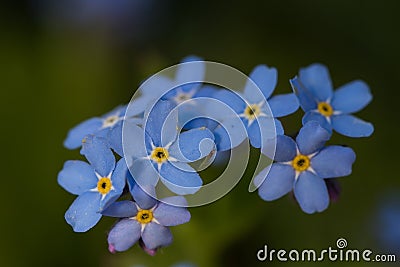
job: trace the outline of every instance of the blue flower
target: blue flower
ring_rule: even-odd
[[[377,212],[374,213],[374,218],[372,219],[375,235],[379,242],[381,247],[389,252],[393,252],[400,257],[400,229],[399,225],[400,219],[400,193],[397,189],[392,192],[385,192],[384,196],[381,199]]]
[[[346,176],[350,174],[352,166],[355,160],[355,154],[351,148],[339,146],[330,146],[324,147],[325,142],[329,140],[330,134],[324,129],[316,121],[312,121],[305,124],[301,129],[295,141],[290,137],[282,135],[277,137],[276,142],[275,163],[266,168],[257,175],[255,179],[256,186],[265,178],[258,190],[259,196],[266,201],[271,201],[279,198],[293,190],[295,197],[303,211],[307,213],[321,212],[327,208],[329,204],[329,196],[326,184],[323,179]]]
[[[121,132],[122,123],[125,114],[126,106],[120,106],[106,114],[100,117],[95,117],[87,120],[79,124],[70,130],[64,142],[64,146],[69,149],[74,149],[78,148],[82,145],[82,141],[85,136],[91,134],[107,138],[111,135],[115,135],[114,131],[117,132]],[[118,143],[118,140],[113,141],[113,143]]]
[[[112,217],[123,218],[113,227],[108,235],[109,252],[122,251],[127,250],[141,239],[148,250],[155,250],[161,247],[168,246],[172,241],[172,235],[169,229],[170,226],[174,226],[188,222],[191,216],[188,210],[182,207],[187,205],[185,198],[180,196],[169,197],[158,201],[148,195],[138,186],[134,186],[131,191],[133,197],[135,202],[129,200],[116,202],[110,205],[107,209],[103,211],[103,215]],[[146,187],[146,191],[151,189]]]
[[[157,100],[161,99],[165,100],[169,100],[177,104],[181,103],[192,98],[197,92],[199,90],[205,74],[205,66],[204,62],[201,58],[194,56],[188,56],[182,60],[180,64],[177,66],[174,80],[160,74],[155,75],[146,80],[140,87],[140,91],[144,97],[152,97]]]
[[[175,75],[175,79],[172,81],[177,87],[169,91],[161,98],[164,100],[169,100],[173,101],[177,105],[194,97],[195,97],[201,87],[201,83],[203,82],[206,67],[204,63],[203,59],[196,56],[189,56],[182,59],[181,63],[178,67]],[[194,64],[184,64],[190,62]]]
[[[179,118],[180,126],[186,129],[191,129],[190,125],[184,125],[187,121],[201,113],[202,106],[195,101],[189,101],[199,97],[209,97],[217,90],[211,86],[202,86],[205,73],[205,62],[201,58],[194,56],[188,56],[182,60],[180,64],[176,67],[176,71],[174,79],[163,76],[163,73],[151,77],[142,84],[140,88],[141,96],[147,99],[152,100],[153,104],[159,100],[168,100],[176,105],[180,105],[179,112]]]
[[[73,161],[67,161],[58,175],[58,182],[64,189],[73,194],[78,196],[69,208],[65,214],[65,219],[73,228],[74,232],[85,232],[97,224],[101,217],[100,211],[105,208],[119,197],[123,191],[127,174],[127,169],[124,158],[120,160],[115,165],[115,158],[105,139],[100,137],[92,136],[88,136],[84,141],[81,152],[87,159],[90,163],[90,166],[87,162],[77,160]]]
[[[318,64],[313,64],[306,68],[300,69],[299,76],[291,80],[292,87],[298,98],[302,108],[306,113],[303,118],[303,125],[309,121],[313,120],[318,121],[323,128],[330,132],[334,129],[338,133],[351,137],[365,137],[369,136],[373,133],[374,129],[372,124],[359,119],[351,114],[361,110],[373,99],[367,84],[360,80],[353,81],[339,88],[334,92],[328,69],[324,65]]]
[[[202,180],[198,173],[188,164],[201,159],[210,154],[215,149],[213,134],[206,128],[188,130],[179,134],[177,113],[174,105],[169,101],[159,101],[155,106],[147,111],[145,117],[144,129],[128,121],[125,122],[123,139],[125,156],[127,163],[132,175],[138,184],[156,186],[159,179],[172,191],[178,194],[192,194],[199,190],[202,184]]]
[[[245,86],[243,96],[227,90],[222,90],[214,94],[214,98],[223,102],[230,106],[242,120],[245,125],[251,145],[259,149],[262,145],[262,141],[268,137],[273,137],[274,134],[283,134],[284,130],[279,120],[272,117],[280,117],[288,115],[296,111],[299,105],[295,95],[293,94],[284,94],[270,97],[277,83],[277,72],[275,68],[269,68],[264,65],[259,65],[250,73],[250,77]],[[232,118],[226,118],[222,124],[229,125]],[[257,90],[255,86],[256,85],[261,91]],[[231,127],[237,128],[237,124]],[[216,111],[218,114],[220,111]]]

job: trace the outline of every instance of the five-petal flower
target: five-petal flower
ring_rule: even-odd
[[[128,249],[141,239],[147,249],[152,250],[169,245],[172,241],[172,235],[168,227],[185,223],[190,220],[190,213],[185,207],[187,204],[185,198],[181,196],[176,196],[163,199],[159,202],[147,194],[136,184],[131,191],[134,201],[123,201],[115,202],[106,209],[102,213],[107,216],[122,218],[111,230],[108,237],[109,248],[110,252],[120,251],[124,251]],[[149,187],[145,189],[152,191]]]
[[[125,156],[127,163],[132,175],[138,184],[155,186],[160,178],[165,185],[172,191],[178,194],[192,194],[199,190],[202,184],[202,180],[199,175],[188,163],[199,160],[210,154],[215,149],[214,140],[214,135],[206,128],[188,130],[179,134],[177,113],[174,109],[174,104],[169,101],[159,101],[153,108],[149,110],[145,116],[147,123],[142,128],[132,123],[127,122],[124,131],[124,142]]]
[[[279,198],[293,190],[297,201],[304,212],[309,213],[320,212],[326,209],[329,204],[329,196],[326,184],[323,179],[346,176],[350,174],[352,166],[355,160],[355,153],[351,148],[339,146],[330,146],[324,147],[325,143],[330,138],[330,134],[315,121],[304,124],[296,138],[296,143],[292,138],[282,135],[277,137],[277,142],[274,163],[259,173],[255,179],[257,185],[261,184],[258,190],[260,197],[268,202]]]
[[[313,120],[318,121],[324,129],[330,132],[334,129],[338,133],[351,137],[364,137],[369,136],[373,133],[374,129],[372,124],[359,119],[351,114],[361,110],[372,100],[372,96],[366,83],[360,80],[357,80],[346,84],[334,91],[328,70],[323,64],[314,64],[306,68],[300,69],[298,77],[291,80],[292,87],[298,98],[302,109],[306,112],[303,118],[303,124]]]
[[[116,200],[122,194],[125,184],[127,173],[127,169],[124,158],[120,160],[115,165],[115,158],[105,139],[91,135],[85,138],[83,144],[81,152],[89,161],[90,165],[86,162],[77,160],[73,161],[67,161],[58,175],[58,183],[67,191],[78,196],[69,208],[65,214],[65,219],[73,228],[77,232],[85,232],[97,224],[101,217],[100,211]]]
[[[222,90],[214,94],[214,98],[223,102],[232,108],[242,120],[245,125],[251,145],[257,148],[262,147],[263,140],[271,138],[276,134],[283,134],[284,130],[279,120],[274,118],[288,115],[296,111],[299,105],[295,95],[291,93],[289,94],[279,95],[271,97],[272,93],[275,88],[277,81],[277,72],[275,68],[270,68],[265,65],[258,65],[251,73],[244,89],[243,96],[228,90]],[[229,125],[231,118],[224,118],[224,123]],[[233,124],[237,123],[232,121]]]
[[[122,123],[125,114],[126,106],[120,106],[106,114],[100,117],[95,117],[84,121],[73,128],[69,132],[64,142],[64,146],[69,149],[74,149],[78,148],[82,145],[82,141],[85,136],[91,134],[107,138],[111,134],[110,131],[121,131]]]

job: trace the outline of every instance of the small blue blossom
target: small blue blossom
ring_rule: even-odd
[[[74,232],[85,232],[97,224],[101,217],[100,211],[107,207],[111,203],[113,202],[122,194],[128,172],[124,159],[119,160],[115,165],[115,158],[105,139],[91,135],[85,138],[81,152],[91,164],[78,160],[66,162],[63,169],[58,173],[58,182],[64,189],[73,194],[78,196],[69,208],[65,214],[65,219],[73,228]]]
[[[149,78],[140,86],[140,90],[143,96],[148,97],[152,97],[157,100],[159,99],[168,100],[178,104],[190,99],[197,93],[200,88],[204,78],[205,72],[205,66],[204,62],[201,58],[194,56],[188,56],[182,60],[180,65],[178,65],[176,71],[174,80],[159,74],[158,74]]]
[[[158,201],[146,194],[139,186],[135,185],[131,191],[134,201],[123,201],[115,202],[101,213],[106,216],[122,218],[111,230],[108,236],[109,251],[113,253],[116,251],[126,251],[141,239],[147,250],[155,250],[161,247],[168,246],[172,241],[172,235],[168,227],[187,223],[191,217],[189,211],[183,207],[187,205],[185,198],[180,196],[169,197]],[[146,187],[146,191],[152,189]]]
[[[192,194],[199,190],[202,184],[202,180],[198,173],[188,164],[201,159],[208,155],[215,150],[214,140],[214,136],[207,128],[194,129],[179,133],[177,113],[174,109],[174,104],[169,101],[159,101],[153,108],[148,111],[145,117],[144,129],[133,123],[126,122],[124,126],[124,150],[127,163],[132,175],[138,184],[156,186],[159,179],[172,191],[178,194]]]
[[[87,135],[91,134],[107,138],[111,135],[115,135],[114,131],[117,132],[122,132],[122,123],[125,114],[126,106],[120,106],[106,114],[100,117],[95,117],[87,120],[79,124],[70,130],[64,142],[64,146],[69,149],[75,149],[81,147],[83,138]],[[113,141],[113,143],[118,143],[118,140]]]
[[[181,63],[177,68],[175,78],[172,82],[178,87],[165,93],[162,98],[164,100],[170,100],[178,105],[183,102],[195,97],[201,87],[201,83],[203,82],[206,67],[203,59],[196,56],[189,56],[182,59]],[[194,64],[184,64],[190,62]],[[171,87],[167,89],[172,89]]]
[[[282,135],[277,137],[275,157],[275,163],[266,168],[257,175],[255,179],[256,186],[264,179],[258,190],[259,196],[266,201],[271,201],[279,198],[293,190],[295,197],[303,211],[307,213],[321,212],[327,208],[329,204],[329,194],[324,179],[346,176],[350,174],[356,157],[355,153],[351,148],[339,146],[330,146],[324,147],[325,142],[329,140],[330,134],[315,121],[311,121],[304,125],[297,136],[295,141],[290,137]]]
[[[277,72],[275,68],[269,68],[264,65],[259,65],[250,73],[250,77],[245,86],[243,96],[227,90],[222,90],[214,94],[214,98],[230,106],[242,120],[245,125],[251,145],[257,148],[262,147],[262,141],[268,137],[272,138],[274,134],[283,134],[284,130],[279,120],[274,118],[288,115],[296,111],[299,105],[295,95],[293,94],[284,94],[270,97],[277,83]],[[223,124],[229,124],[229,117]],[[256,90],[255,84],[261,91]],[[235,125],[231,127],[238,128]]]
[[[399,225],[400,219],[400,192],[396,190],[392,192],[386,192],[379,204],[377,213],[374,213],[373,225],[374,229],[375,235],[381,247],[389,252],[394,252],[400,258],[400,229]]]
[[[151,77],[140,86],[141,97],[149,100],[149,105],[153,104],[160,99],[170,101],[179,107],[179,120],[180,126],[186,129],[191,129],[190,125],[184,125],[188,120],[201,114],[202,106],[195,101],[189,101],[199,97],[209,97],[217,90],[211,86],[202,86],[206,68],[205,63],[201,58],[194,56],[188,56],[183,59],[176,69],[175,78],[171,79],[160,74]]]
[[[372,124],[359,119],[351,114],[361,110],[373,99],[368,86],[365,82],[358,80],[346,84],[334,91],[328,69],[323,64],[313,64],[306,68],[300,69],[299,76],[291,80],[292,87],[298,98],[302,109],[306,112],[303,118],[303,125],[309,121],[313,120],[318,121],[323,128],[330,132],[334,129],[337,132],[343,135],[351,137],[365,137],[369,136],[373,133],[374,129]]]

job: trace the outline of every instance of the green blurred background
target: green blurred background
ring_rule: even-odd
[[[389,191],[400,192],[399,165],[399,115],[400,7],[399,1],[277,1],[178,1],[96,1],[92,0],[48,1],[4,1],[1,13],[1,107],[2,113],[1,134],[3,140],[1,201],[2,205],[0,256],[1,266],[133,266],[140,263],[149,266],[168,266],[179,261],[188,261],[199,266],[298,266],[312,263],[259,263],[255,253],[266,244],[272,248],[296,249],[312,248],[320,250],[334,245],[339,237],[346,238],[351,248],[369,248],[381,253],[398,252],[384,250],[379,242],[379,234],[376,230],[377,211],[382,200]],[[358,116],[375,124],[375,134],[368,139],[352,139],[336,135],[332,142],[351,146],[358,153],[352,176],[340,179],[342,190],[341,199],[322,214],[305,215],[289,195],[271,203],[264,202],[254,193],[247,193],[248,179],[244,179],[231,193],[212,205],[192,209],[191,223],[173,228],[175,241],[171,246],[163,249],[153,258],[136,247],[126,252],[113,255],[107,251],[106,235],[113,219],[103,219],[95,228],[84,234],[74,233],[64,220],[64,213],[74,198],[57,185],[56,177],[65,160],[81,158],[78,152],[64,149],[62,143],[69,129],[84,119],[102,114],[122,103],[127,103],[141,81],[157,71],[174,64],[192,53],[208,60],[226,63],[248,74],[255,65],[263,63],[279,69],[278,93],[290,92],[289,80],[300,68],[315,62],[328,64],[336,87],[355,79],[363,79],[369,84],[375,100]],[[287,132],[295,132],[300,126],[301,112],[283,121]],[[318,266],[333,266],[341,263],[322,262]],[[349,266],[363,266],[363,263],[342,263]]]

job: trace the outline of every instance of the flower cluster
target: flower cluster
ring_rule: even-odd
[[[81,153],[88,161],[67,161],[58,176],[58,182],[63,188],[77,197],[65,214],[65,218],[75,232],[84,232],[96,225],[102,216],[119,218],[108,234],[109,252],[124,251],[137,243],[150,255],[154,255],[159,248],[171,244],[172,236],[169,227],[187,223],[190,219],[188,196],[197,194],[204,184],[195,163],[200,162],[205,163],[220,156],[222,151],[231,151],[247,140],[274,162],[257,174],[254,183],[261,198],[267,201],[274,200],[292,191],[302,210],[307,213],[322,212],[329,204],[329,183],[327,179],[350,175],[356,155],[351,148],[337,145],[325,146],[334,131],[352,137],[364,137],[372,134],[374,126],[351,115],[366,106],[372,98],[367,85],[359,80],[340,87],[334,93],[327,68],[319,63],[300,70],[299,75],[290,81],[295,93],[272,95],[277,83],[277,69],[263,65],[256,66],[247,78],[242,93],[204,83],[207,62],[193,56],[184,59],[177,69],[174,78],[163,76],[152,77],[138,88],[139,97],[134,98],[128,105],[121,106],[103,116],[89,119],[70,130],[64,144],[67,149],[81,148]],[[295,139],[286,135],[279,118],[296,112],[300,106],[304,110],[303,125]],[[158,199],[160,185],[174,196]]]

